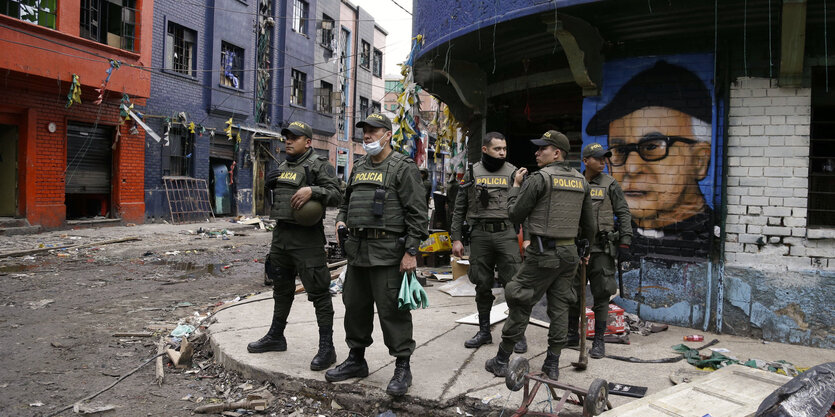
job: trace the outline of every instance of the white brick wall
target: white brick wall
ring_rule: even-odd
[[[728,134],[727,205],[725,258],[728,265],[764,268],[813,269],[835,269],[835,230],[806,229],[808,184],[809,138],[811,115],[811,90],[807,88],[779,88],[773,80],[762,78],[739,78],[731,87]]]

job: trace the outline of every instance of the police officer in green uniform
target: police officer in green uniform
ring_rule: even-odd
[[[368,367],[364,356],[366,348],[371,345],[375,303],[384,339],[390,354],[396,358],[394,374],[385,391],[392,396],[403,396],[411,384],[410,358],[415,348],[410,310],[398,310],[398,294],[404,273],[413,273],[416,268],[416,257],[419,244],[428,237],[427,207],[418,167],[409,157],[394,151],[390,145],[392,134],[391,121],[384,115],[374,113],[355,125],[363,129],[366,155],[355,162],[349,179],[345,198],[340,208],[336,224],[337,230],[347,226],[349,233],[347,240],[341,243],[347,255],[348,263],[343,291],[343,301],[346,309],[344,321],[346,340],[350,353],[343,363],[326,372],[326,380],[332,382],[368,376]]]
[[[513,177],[516,167],[506,161],[507,145],[505,137],[499,132],[490,132],[484,135],[481,161],[475,163],[464,178],[465,190],[458,194],[451,226],[452,252],[457,257],[464,256],[462,238],[465,218],[471,228],[468,278],[476,287],[476,305],[478,314],[479,330],[471,339],[465,341],[464,346],[468,348],[477,348],[483,345],[493,343],[490,328],[490,313],[494,299],[492,292],[494,280],[494,269],[498,266],[500,283],[505,286],[518,270],[522,262],[515,227],[508,219],[507,202],[508,194],[513,184]],[[513,348],[516,353],[526,353],[527,345],[524,335]]]
[[[496,356],[485,363],[486,370],[497,376],[506,376],[510,355],[515,344],[522,336],[528,323],[532,308],[544,294],[547,298],[548,312],[550,323],[548,338],[548,352],[541,370],[551,379],[557,380],[559,376],[559,357],[566,340],[569,305],[577,302],[573,287],[576,270],[580,260],[575,242],[579,228],[580,237],[591,240],[595,234],[590,188],[585,178],[564,160],[571,147],[566,136],[556,130],[549,130],[539,139],[531,140],[539,148],[536,153],[536,162],[541,169],[522,183],[527,170],[521,167],[514,176],[514,184],[508,198],[508,212],[510,221],[519,223],[527,219],[530,231],[531,243],[526,249],[526,255],[522,267],[505,287],[505,293],[510,312],[502,330],[502,340]]]
[[[610,297],[616,293],[617,287],[615,280],[616,258],[629,259],[629,247],[631,243],[632,234],[630,210],[621,188],[616,180],[603,172],[606,166],[606,160],[612,153],[597,143],[592,143],[583,148],[582,157],[586,168],[584,175],[591,188],[590,193],[593,205],[594,217],[598,231],[590,247],[590,258],[587,275],[594,301],[593,308],[595,323],[595,335],[589,356],[593,358],[601,358],[605,356],[605,345],[604,338]],[[584,314],[584,307],[576,303],[569,309],[569,320],[567,346],[575,346],[579,345],[578,324],[581,310]],[[575,291],[585,291],[585,285],[578,273],[575,283]],[[615,231],[615,215],[619,222],[619,229]]]
[[[248,344],[247,349],[250,353],[287,350],[287,343],[283,333],[295,294],[295,278],[298,273],[310,301],[314,304],[319,332],[319,348],[310,365],[311,370],[325,370],[337,361],[332,338],[334,312],[329,290],[330,276],[326,263],[324,227],[322,221],[325,206],[338,206],[341,201],[341,195],[333,166],[315,153],[311,146],[312,128],[304,122],[296,121],[281,131],[285,138],[286,160],[267,176],[267,185],[271,190],[272,201],[270,216],[276,223],[268,256],[270,267],[267,271],[273,283],[274,310],[271,325],[267,334],[259,340]]]

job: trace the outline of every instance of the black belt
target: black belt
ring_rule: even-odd
[[[537,239],[541,239],[543,249],[554,249],[559,246],[570,246],[575,245],[575,239],[571,238],[553,238],[531,235],[531,241],[534,245]]]
[[[506,221],[494,221],[492,222],[480,222],[474,225],[473,228],[481,230],[492,233],[506,231],[509,227]]]
[[[364,229],[355,229],[350,232],[355,236],[359,238],[370,239],[377,239],[398,238],[403,234],[401,233],[394,232],[381,229],[366,228]]]

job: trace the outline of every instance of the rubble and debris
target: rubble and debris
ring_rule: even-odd
[[[73,405],[73,411],[77,414],[95,414],[113,410],[115,410],[117,406],[110,404],[95,404],[89,403],[87,404],[77,403]]]
[[[37,301],[33,301],[27,302],[27,306],[28,305],[30,309],[39,309],[44,307],[55,302],[55,300],[53,299],[44,299]]]

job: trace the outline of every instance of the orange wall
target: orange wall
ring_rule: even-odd
[[[0,39],[8,40],[0,45],[0,69],[66,82],[72,80],[72,74],[78,74],[82,85],[98,88],[106,76],[105,72],[109,66],[107,59],[113,59],[129,65],[150,66],[153,24],[153,0],[138,0],[137,29],[137,52],[126,51],[93,41],[78,37],[80,26],[80,7],[78,2],[68,1],[58,2],[57,31],[0,15]],[[107,90],[120,93],[124,92],[132,96],[149,98],[151,72],[123,65],[111,75]]]

